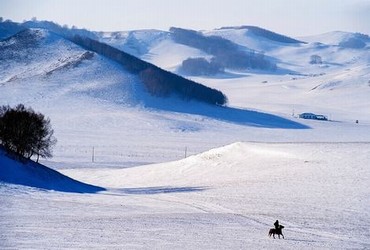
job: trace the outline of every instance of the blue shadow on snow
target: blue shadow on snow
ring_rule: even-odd
[[[6,153],[4,149],[0,146],[0,182],[21,185],[43,189],[63,192],[78,193],[95,193],[106,190],[104,188],[84,183],[73,179],[43,165],[27,159],[20,159],[12,154]]]
[[[247,126],[264,128],[285,129],[309,129],[310,127],[292,120],[279,116],[267,113],[245,109],[241,109],[224,106],[215,106],[193,101],[186,102],[176,97],[171,97],[169,98],[163,98],[161,102],[150,100],[150,99],[145,102],[146,106],[150,108],[175,112],[198,115],[213,119],[237,124]]]
[[[132,188],[127,188],[117,189],[113,190],[123,194],[138,195],[150,195],[168,193],[178,193],[199,192],[204,191],[208,188],[202,187],[181,187],[163,186],[160,186],[156,187],[152,187]]]

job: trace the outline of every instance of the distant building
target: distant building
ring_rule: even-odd
[[[322,115],[319,115],[311,113],[301,113],[303,114],[299,114],[299,118],[306,119],[322,120],[326,120],[324,121],[328,120],[326,116]]]

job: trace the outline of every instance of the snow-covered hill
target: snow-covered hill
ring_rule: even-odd
[[[102,32],[98,33],[102,42],[109,44],[119,49],[135,56],[140,57],[147,54],[152,47],[158,44],[163,40],[167,39],[168,35],[168,32],[156,30],[136,30],[138,31],[114,32]]]
[[[22,95],[24,104],[35,101],[47,102],[51,100],[57,102],[56,96],[61,96],[69,94],[82,94],[82,95],[99,97],[100,99],[129,104],[135,101],[134,94],[135,94],[134,87],[136,79],[133,75],[127,72],[118,65],[107,60],[101,56],[85,50],[71,42],[53,33],[39,29],[30,29],[19,33],[1,42],[0,43],[1,48],[0,55],[1,59],[0,68],[2,73],[0,79],[2,86],[3,95],[7,97],[6,101],[10,104],[14,103],[11,98],[17,99],[17,95]],[[23,92],[24,88],[27,88],[27,92]],[[12,94],[6,92],[8,89]]]
[[[363,34],[344,32],[334,32],[321,35],[300,38],[296,40],[268,32],[255,32],[256,27],[244,26],[240,27],[231,27],[201,32],[206,36],[218,36],[231,41],[248,50],[252,49],[265,55],[276,63],[278,70],[271,72],[258,70],[244,71],[226,70],[225,74],[220,74],[215,76],[195,77],[187,76],[210,87],[222,90],[228,96],[230,105],[245,108],[253,108],[275,113],[296,114],[307,112],[322,113],[336,120],[363,120],[367,121],[370,116],[369,104],[370,86],[370,69],[369,64],[370,60],[369,39],[367,35]],[[212,55],[193,47],[177,43],[168,35],[146,47],[148,52],[140,57],[171,71],[181,73],[178,69],[186,58],[203,58],[210,60]],[[156,34],[151,35],[146,32],[147,41],[152,41]],[[313,55],[320,59],[316,64],[311,63]],[[265,97],[261,99],[262,92]]]
[[[365,47],[357,47],[359,49],[367,47],[368,49],[370,44],[370,38],[368,35],[359,33],[355,33],[338,31],[332,31],[334,32],[330,32],[318,35],[305,37],[302,37],[303,40],[312,43],[320,43],[328,45],[338,45],[342,47],[343,48],[351,48],[350,44],[348,43],[346,47],[346,42],[347,42],[352,40],[353,42],[358,41],[365,43]],[[351,45],[356,45],[356,43],[355,43]],[[356,48],[356,46],[351,46],[355,48]]]

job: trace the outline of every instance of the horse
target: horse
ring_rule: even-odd
[[[280,236],[281,234],[284,240],[284,234],[283,236],[282,229],[285,227],[282,225],[278,225],[280,226],[276,229],[277,228],[272,228],[270,229],[268,234],[270,238],[271,236],[272,235],[275,240],[275,234],[277,234],[280,240]]]

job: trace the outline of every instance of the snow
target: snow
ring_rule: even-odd
[[[165,40],[154,46],[153,46],[148,54],[142,57],[143,59],[152,63],[156,65],[160,65],[164,68],[171,71],[176,71],[183,61],[189,58],[189,55],[194,58],[202,57],[205,58],[210,58],[211,56],[197,49],[184,45],[175,43],[170,40]]]
[[[39,39],[39,47],[18,49],[20,60],[5,56],[0,62],[0,105],[15,105],[21,102],[50,118],[58,143],[54,150],[54,158],[40,162],[54,170],[46,170],[46,178],[29,171],[29,166],[16,163],[1,153],[0,162],[0,242],[0,249],[259,249],[370,249],[368,226],[370,222],[369,169],[370,156],[369,55],[367,50],[341,49],[331,43],[323,46],[313,43],[284,46],[276,43],[264,49],[268,55],[281,60],[279,64],[297,74],[254,72],[234,72],[209,78],[194,77],[193,79],[224,92],[229,98],[228,107],[214,107],[194,102],[185,103],[177,98],[159,99],[148,95],[138,85],[138,77],[128,73],[120,66],[94,53],[93,58],[80,60],[85,50],[47,31]],[[151,31],[143,31],[140,38],[148,51],[142,57],[172,71],[187,57],[207,56],[198,50],[175,43],[164,35],[157,41]],[[284,226],[285,240],[274,240],[266,235],[277,218]],[[101,187],[106,191],[82,193],[78,191],[61,192],[81,182]],[[296,115],[304,112],[328,115],[331,121],[299,120]],[[323,56],[324,65],[309,65],[308,60],[313,53]],[[60,183],[55,187],[46,186],[62,175],[73,183]],[[105,39],[110,39],[113,34],[105,34]],[[228,30],[237,40],[238,34]]]
[[[121,169],[71,169],[63,171],[71,176],[107,187],[109,191],[87,195],[44,192],[18,186],[6,185],[1,187],[2,199],[1,213],[2,243],[3,248],[24,248],[41,246],[48,248],[118,248],[142,249],[163,248],[168,249],[179,248],[183,249],[266,248],[305,249],[368,248],[370,243],[367,227],[369,223],[369,172],[367,168],[370,150],[369,143],[236,143],[175,162]],[[271,240],[266,234],[276,218],[285,226],[285,240]],[[58,225],[54,230],[48,225]],[[23,237],[15,237],[19,231]]]
[[[350,38],[360,37],[359,36],[359,35],[355,33],[339,31],[332,31],[334,32],[330,32],[318,35],[303,37],[299,39],[302,39],[304,41],[314,43],[312,42],[317,42],[325,44],[333,45],[337,45],[341,43],[340,42],[347,40]],[[367,42],[370,42],[369,40],[369,38]]]
[[[203,33],[208,36],[219,36],[223,38],[227,39],[239,45],[244,46],[249,49],[251,49],[260,52],[270,51],[277,48],[281,46],[296,47],[301,45],[294,43],[290,44],[273,41],[264,37],[259,36],[254,34],[246,28],[241,29],[237,28],[223,28],[225,29],[220,29],[208,31],[204,31]]]
[[[168,33],[163,31],[155,30],[135,30],[137,31],[119,32],[103,32],[96,34],[100,37],[100,41],[109,44],[114,47],[133,55],[139,57],[147,54],[151,47],[152,47],[164,40],[168,37]]]

